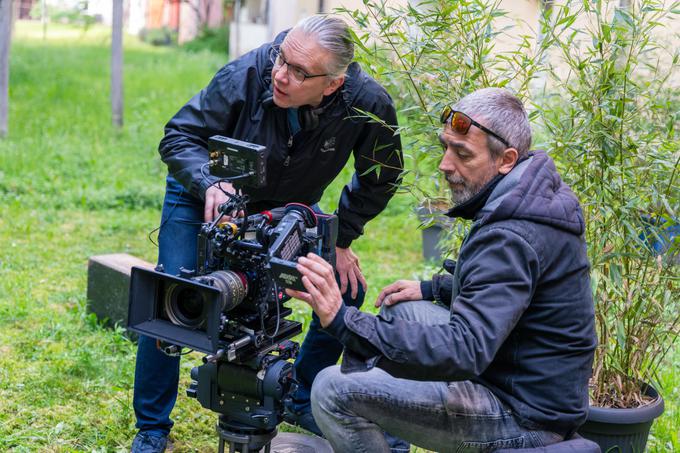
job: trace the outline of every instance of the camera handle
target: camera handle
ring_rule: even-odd
[[[235,193],[230,193],[223,190],[223,191],[229,198],[229,200],[219,205],[218,208],[219,215],[209,224],[207,231],[212,231],[221,221],[225,215],[235,212],[237,213],[242,211],[247,214],[246,206],[249,201],[249,196],[246,194],[242,194],[240,188],[236,187],[235,189]],[[218,182],[224,182],[222,181],[230,182],[230,180],[235,178],[223,178]]]

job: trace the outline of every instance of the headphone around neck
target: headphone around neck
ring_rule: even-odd
[[[310,131],[318,128],[320,121],[320,116],[336,102],[339,94],[336,92],[332,99],[324,105],[316,108],[313,108],[309,106],[303,106],[298,108],[298,118],[302,131]],[[260,102],[264,109],[271,109],[277,107],[273,100],[273,94],[271,89],[267,89],[261,94]]]

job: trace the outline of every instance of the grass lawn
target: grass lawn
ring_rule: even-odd
[[[153,262],[157,251],[146,235],[158,224],[166,170],[155,151],[166,121],[225,64],[225,56],[151,47],[127,37],[125,52],[125,126],[120,132],[111,127],[109,95],[109,30],[95,27],[87,32],[51,24],[45,41],[39,24],[18,22],[11,50],[10,87],[10,136],[0,140],[0,451],[127,451],[135,431],[132,405],[135,347],[123,334],[123,329],[105,329],[86,309],[86,264],[89,256],[123,251]],[[367,225],[365,236],[353,244],[371,285],[365,307],[370,310],[380,288],[398,278],[417,278],[429,273],[420,256],[420,235],[412,210],[413,200],[405,195],[397,195],[384,214]],[[215,416],[184,395],[191,367],[201,362],[199,353],[184,358],[180,394],[173,416],[176,424],[172,436],[176,452],[216,450]],[[669,364],[663,377],[667,412],[654,425],[649,451],[670,451],[680,448],[679,429],[680,374],[678,366]],[[330,211],[351,171],[345,171],[329,190],[321,206]],[[308,322],[310,311],[303,303],[293,303],[296,320]]]

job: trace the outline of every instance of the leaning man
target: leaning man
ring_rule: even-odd
[[[504,89],[487,88],[470,94],[442,113],[444,128],[439,138],[445,151],[439,168],[450,185],[454,206],[448,215],[474,221],[454,263],[445,263],[452,274],[437,276],[430,282],[399,281],[384,288],[375,304],[383,307],[377,317],[344,305],[330,265],[314,254],[298,260],[307,292],[289,292],[312,306],[325,330],[345,345],[343,364],[321,371],[312,388],[312,409],[318,425],[337,452],[389,452],[383,430],[419,446],[436,451],[494,451],[501,448],[537,447],[556,443],[571,435],[585,419],[588,402],[587,388],[596,342],[583,217],[577,198],[560,178],[551,159],[542,151],[529,152],[531,134],[528,118],[521,101]]]
[[[343,190],[338,205],[339,231],[336,245],[337,275],[345,305],[358,307],[362,303],[366,282],[350,244],[363,233],[364,225],[385,208],[399,180],[403,164],[399,136],[395,134],[396,114],[392,100],[384,89],[352,61],[354,51],[348,27],[342,20],[329,16],[311,16],[274,40],[224,66],[207,86],[182,107],[167,124],[158,152],[169,168],[159,236],[159,262],[168,274],[179,274],[180,267],[196,269],[196,240],[202,222],[209,222],[219,215],[218,208],[234,190],[230,184],[220,182],[203,171],[208,159],[208,139],[213,135],[221,135],[265,146],[268,151],[266,186],[243,189],[249,197],[249,212],[257,212],[295,202],[307,204],[316,209],[324,191],[353,156],[355,171],[352,180]],[[157,349],[155,340],[142,336],[139,341],[135,377],[133,404],[139,431],[133,442],[132,452],[164,451],[172,424],[170,417],[178,392],[179,357],[168,357]],[[319,329],[319,320],[314,316],[295,364],[295,372],[299,385],[288,413],[288,419],[313,432],[319,433],[312,417],[309,399],[312,382],[320,370],[337,362],[343,346],[334,338]],[[371,171],[381,165],[381,171]]]

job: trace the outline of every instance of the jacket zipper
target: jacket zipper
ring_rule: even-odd
[[[290,135],[287,143],[288,153],[289,153],[286,157],[283,163],[284,167],[288,167],[290,162],[290,150],[293,144],[293,136],[291,132],[290,134],[290,125],[289,127],[289,131]]]

